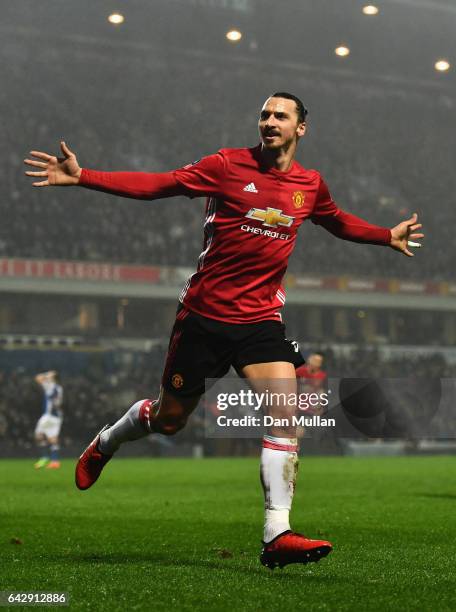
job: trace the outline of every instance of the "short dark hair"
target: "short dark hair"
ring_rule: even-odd
[[[306,121],[306,117],[308,113],[308,111],[300,99],[296,96],[290,93],[286,92],[276,92],[269,97],[283,98],[293,100],[296,104],[299,123],[302,123]]]

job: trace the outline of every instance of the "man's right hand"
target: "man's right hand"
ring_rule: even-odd
[[[70,151],[63,140],[60,144],[61,150],[64,157],[57,158],[44,152],[36,151],[31,151],[29,154],[39,160],[29,159],[25,159],[24,163],[35,168],[39,168],[39,171],[26,171],[25,174],[34,177],[43,177],[43,181],[42,179],[31,184],[36,187],[53,186],[62,186],[77,185],[82,171],[79,165],[75,154]]]

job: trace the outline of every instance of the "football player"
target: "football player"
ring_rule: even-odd
[[[34,468],[39,469],[45,467],[48,469],[56,469],[60,468],[59,454],[59,436],[63,418],[62,406],[63,400],[63,388],[58,382],[58,376],[57,371],[53,370],[36,375],[35,380],[41,387],[43,391],[43,413],[38,422],[35,429],[35,439],[38,447],[42,449],[42,455],[39,460],[35,463]]]
[[[268,97],[260,111],[258,124],[261,143],[251,148],[224,149],[177,170],[163,173],[103,172],[81,168],[75,154],[62,141],[60,158],[41,151],[32,151],[25,163],[33,167],[25,173],[34,178],[36,187],[75,185],[126,197],[151,200],[180,195],[207,198],[203,248],[196,271],[188,280],[181,293],[159,394],[135,403],[116,423],[104,427],[82,454],[76,468],[76,485],[83,490],[91,487],[121,444],[157,432],[171,436],[183,428],[205,390],[205,380],[223,377],[232,366],[257,390],[264,388],[297,393],[295,368],[304,363],[300,352],[286,337],[280,311],[285,302],[286,293],[282,282],[300,225],[308,219],[342,239],[390,247],[410,257],[409,238],[415,240],[422,237],[416,214],[391,229],[377,226],[344,211],[336,204],[319,172],[303,168],[295,159],[296,146],[306,131],[306,109],[299,98],[286,92],[278,92]],[[318,561],[333,549],[328,541],[311,539],[291,530],[289,517],[295,485],[298,460],[296,430],[292,423],[290,405],[275,405],[268,408],[279,424],[271,427],[264,438],[261,459],[261,479],[265,496],[265,518],[261,562],[270,567]]]

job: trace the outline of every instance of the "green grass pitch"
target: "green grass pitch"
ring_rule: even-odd
[[[456,610],[455,554],[456,540],[456,457],[350,458],[303,458],[291,517],[294,528],[313,537],[326,537],[334,543],[334,552],[319,563],[271,571],[258,564],[262,526],[262,494],[258,479],[258,461],[251,459],[118,459],[109,464],[99,482],[90,491],[78,492],[73,483],[74,461],[64,461],[60,471],[34,470],[30,460],[0,460],[0,591],[69,591],[71,610],[252,610],[417,611]]]

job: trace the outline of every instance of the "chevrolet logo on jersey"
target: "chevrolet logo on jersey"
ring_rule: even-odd
[[[283,214],[282,210],[268,207],[266,210],[257,208],[251,208],[249,212],[246,214],[246,218],[262,221],[262,225],[269,227],[277,227],[279,226],[290,227],[294,221],[294,217]]]

